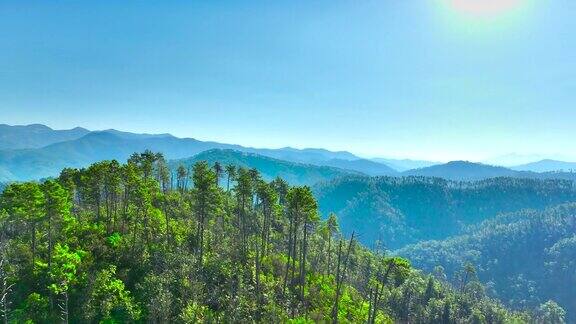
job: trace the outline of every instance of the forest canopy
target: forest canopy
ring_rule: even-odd
[[[535,316],[558,316],[558,311],[545,315],[532,311],[520,313],[507,310],[498,302],[487,297],[472,268],[464,268],[457,287],[441,273],[426,275],[411,266],[408,260],[388,255],[379,249],[369,250],[360,245],[355,234],[342,236],[336,215],[321,218],[311,188],[304,186],[291,187],[281,178],[268,182],[262,180],[258,170],[198,161],[189,172],[182,166],[172,176],[162,155],[148,152],[133,155],[125,165],[112,160],[96,163],[85,169],[65,169],[55,180],[9,184],[0,197],[1,249],[2,316],[10,322],[206,322],[307,322],[363,322],[482,323],[527,322]]]
[[[465,234],[442,241],[426,241],[398,250],[397,254],[407,257],[417,266],[426,271],[432,271],[438,266],[442,266],[445,272],[451,277],[467,264],[474,264],[477,268],[477,273],[482,282],[487,283],[490,295],[495,296],[507,304],[517,309],[530,309],[551,299],[555,300],[568,312],[570,322],[576,321],[576,292],[573,288],[576,283],[576,204],[570,203],[539,211],[522,211],[500,216],[473,227]]]
[[[340,178],[315,186],[314,191],[319,201],[320,210],[324,214],[334,212],[339,215],[340,223],[345,233],[349,235],[353,228],[361,235],[362,242],[369,246],[377,240],[382,240],[388,249],[396,249],[426,240],[437,240],[464,233],[469,226],[477,224],[501,214],[530,209],[540,210],[561,204],[576,201],[576,187],[573,181],[558,179],[535,179],[502,177],[470,182],[445,180],[441,178],[417,177],[361,177],[354,176]]]

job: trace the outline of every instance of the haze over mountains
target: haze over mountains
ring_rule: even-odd
[[[27,149],[40,148],[54,143],[77,139],[89,133],[90,131],[86,129],[78,127],[70,130],[54,130],[44,125],[38,124],[34,124],[22,126],[13,126],[4,124],[0,124],[0,150],[23,149]]]
[[[50,133],[49,128],[36,125],[11,127],[7,126],[3,127],[2,144],[3,148],[13,146],[17,148],[0,150],[0,181],[31,180],[57,175],[64,167],[83,167],[100,160],[115,159],[123,162],[133,153],[148,149],[157,152],[162,152],[167,159],[185,159],[208,150],[221,149],[258,154],[262,156],[310,166],[332,167],[348,170],[339,172],[355,174],[359,172],[368,175],[392,175],[397,172],[388,166],[368,160],[364,160],[348,152],[333,152],[322,149],[306,149],[300,150],[291,148],[271,149],[260,149],[245,147],[238,145],[199,141],[191,138],[177,138],[168,134],[151,135],[147,134],[136,134],[112,130],[88,132],[74,131],[53,131],[56,135],[46,135],[43,141],[38,140],[38,131],[40,127],[43,133]],[[40,147],[43,143],[47,146]]]
[[[191,170],[194,164],[200,161],[206,161],[211,165],[217,162],[223,165],[233,165],[237,167],[251,168],[257,169],[265,180],[270,181],[279,176],[293,185],[312,185],[316,183],[322,182],[341,177],[353,175],[358,175],[361,173],[327,166],[318,166],[314,165],[297,163],[273,158],[261,155],[233,150],[228,150],[214,149],[202,152],[190,158],[169,161],[169,167],[174,170],[182,164],[187,170]],[[220,181],[224,184],[224,178]]]
[[[576,171],[576,162],[569,162],[547,159],[539,161],[529,163],[513,167],[512,169],[520,171],[546,172],[562,171],[565,172],[572,172]]]
[[[499,166],[495,166],[466,161],[453,161],[447,163],[424,168],[409,170],[402,173],[405,176],[412,176],[435,177],[457,181],[474,181],[499,177],[529,178],[540,179],[559,179],[576,180],[576,173],[569,171],[548,171],[549,168],[542,168],[543,171],[533,171],[528,167],[521,167],[517,170]],[[540,165],[538,162],[533,165]],[[524,169],[524,171],[519,170]]]
[[[375,159],[363,159],[347,151],[334,152],[323,149],[296,149],[287,147],[278,149],[262,149],[245,147],[238,145],[196,140],[191,138],[178,138],[168,134],[137,134],[115,130],[91,131],[79,127],[69,130],[55,130],[43,125],[35,124],[26,126],[0,125],[0,181],[17,181],[38,179],[57,175],[64,167],[83,167],[100,160],[113,159],[124,161],[133,153],[148,149],[163,153],[169,160],[191,158],[195,155],[213,149],[233,150],[275,159],[281,164],[280,160],[291,162],[296,169],[311,168],[311,173],[316,172],[318,166],[339,169],[328,173],[334,175],[327,178],[323,176],[302,178],[296,182],[310,184],[314,181],[329,180],[340,174],[360,174],[368,176],[425,176],[467,181],[498,177],[557,178],[574,179],[574,175],[570,172],[541,173],[559,170],[573,170],[575,163],[547,160],[510,168],[499,167],[461,161],[439,164],[435,162],[379,158]],[[297,179],[299,175],[288,176],[284,173],[287,178]]]
[[[425,161],[383,159],[363,159],[349,152],[334,152],[323,149],[261,149],[173,136],[169,134],[137,134],[115,130],[91,131],[80,128],[64,131],[53,130],[43,125],[13,126],[3,125],[0,130],[0,182],[32,180],[58,175],[63,167],[83,168],[97,161],[115,159],[124,162],[132,153],[147,150],[164,153],[171,171],[183,166],[190,172],[198,161],[257,169],[266,182],[280,176],[291,185],[312,185],[322,217],[335,212],[344,235],[349,235],[354,231],[365,246],[373,246],[377,242],[403,256],[408,256],[419,266],[431,273],[436,265],[442,265],[452,279],[467,261],[477,265],[481,280],[490,287],[489,294],[514,307],[532,307],[551,298],[562,302],[573,318],[576,307],[571,301],[576,296],[559,280],[548,280],[543,274],[551,270],[569,282],[575,278],[564,270],[573,252],[574,204],[559,209],[554,206],[576,202],[576,173],[571,172],[574,163],[550,160],[544,160],[509,168],[465,161],[454,161],[442,164]],[[537,259],[530,271],[516,266]],[[531,247],[530,258],[522,256],[522,248]],[[224,176],[220,181],[226,187]]]

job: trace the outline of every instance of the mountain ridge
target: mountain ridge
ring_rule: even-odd
[[[124,162],[133,152],[141,152],[147,149],[157,152],[162,152],[167,159],[180,159],[189,158],[203,151],[214,149],[229,149],[257,154],[291,162],[302,163],[319,166],[329,166],[353,171],[370,175],[388,175],[395,174],[394,170],[385,165],[362,159],[347,151],[340,151],[334,152],[324,149],[316,149],[312,148],[298,149],[288,147],[279,149],[262,149],[208,141],[202,141],[192,138],[179,138],[169,134],[137,134],[110,129],[101,131],[88,131],[82,136],[66,141],[60,141],[37,148],[28,148],[0,150],[0,179],[5,181],[16,180],[31,180],[57,175],[60,169],[68,167],[83,167],[100,160],[115,159]],[[42,125],[30,126],[21,126],[26,130],[33,128],[52,129]]]
[[[282,178],[292,185],[312,185],[319,182],[332,180],[338,177],[361,174],[351,170],[341,169],[329,166],[321,166],[281,160],[266,156],[248,152],[244,152],[228,149],[212,149],[210,150],[201,152],[194,156],[189,158],[173,160],[168,162],[170,169],[174,170],[182,165],[189,169],[197,162],[202,161],[206,161],[212,166],[216,161],[223,166],[230,165],[252,169],[257,169],[261,174],[265,180],[270,181],[278,177]]]
[[[276,149],[247,147],[239,145],[197,140],[193,138],[178,138],[168,133],[158,134],[139,134],[110,129],[99,131],[92,131],[79,127],[68,130],[55,130],[45,125],[37,124],[18,126],[11,126],[3,124],[0,128],[0,147],[5,147],[19,137],[32,138],[16,144],[18,148],[0,149],[0,181],[32,180],[56,175],[60,169],[67,167],[82,167],[101,160],[110,159],[124,161],[134,152],[140,152],[147,149],[164,153],[167,159],[180,159],[189,158],[203,151],[214,149],[229,149],[256,154],[286,161],[318,166],[325,166],[348,170],[371,176],[419,176],[436,177],[460,181],[473,181],[496,177],[555,178],[576,180],[576,173],[566,172],[545,172],[539,173],[464,161],[454,161],[443,164],[420,160],[364,159],[346,151],[331,151],[320,148],[309,148],[299,149],[288,147]],[[399,171],[409,165],[428,165],[421,168]],[[13,132],[7,135],[7,129]],[[43,137],[41,141],[34,138]],[[47,144],[41,147],[36,147],[42,144]]]
[[[493,178],[505,177],[536,179],[557,179],[576,180],[576,173],[572,172],[555,171],[547,172],[520,171],[500,166],[496,166],[467,161],[452,161],[447,163],[432,166],[424,168],[409,170],[401,173],[402,176],[413,176],[436,177],[456,181],[476,181]]]
[[[559,171],[561,172],[576,171],[576,162],[570,162],[551,159],[544,159],[542,160],[528,163],[512,167],[511,169],[519,171],[529,171],[541,173],[546,172],[552,172]]]
[[[58,142],[76,139],[82,137],[91,131],[81,127],[77,127],[70,129],[60,130],[56,130],[42,124],[18,125],[13,126],[5,124],[0,124],[0,150],[15,149],[24,149],[39,148]]]

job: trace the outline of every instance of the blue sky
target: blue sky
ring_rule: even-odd
[[[342,149],[366,156],[403,157],[445,160],[459,159],[482,160],[510,153],[529,154],[576,159],[576,34],[576,1],[554,0],[549,1],[507,0],[509,7],[477,8],[478,0],[381,1],[5,1],[0,2],[0,122],[11,124],[43,123],[58,129],[82,126],[91,129],[114,128],[138,132],[168,132],[180,136],[260,147],[321,147],[337,150]]]

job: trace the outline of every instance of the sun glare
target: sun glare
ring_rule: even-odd
[[[530,18],[535,11],[536,0],[437,0],[436,3],[440,5],[439,7],[442,19],[449,24],[451,30],[476,35],[490,35],[522,25],[521,22]]]
[[[453,10],[462,14],[478,17],[482,17],[489,18],[508,13],[522,6],[525,0],[447,0],[450,6]]]

